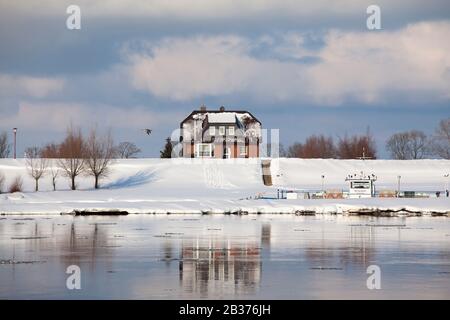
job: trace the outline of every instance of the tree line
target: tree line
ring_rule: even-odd
[[[365,134],[349,136],[339,137],[336,142],[331,136],[319,135],[314,135],[307,137],[303,143],[295,142],[286,149],[281,147],[280,154],[282,156],[296,158],[327,158],[350,159],[366,158],[377,159],[377,148],[373,136],[369,129]],[[450,159],[450,118],[440,121],[437,127],[432,135],[428,136],[423,132],[418,130],[413,130],[395,133],[388,138],[386,142],[385,147],[391,158],[400,160],[417,159],[422,159],[428,157],[434,157],[446,159]]]
[[[368,130],[364,135],[358,135],[339,137],[336,142],[331,136],[317,135],[308,136],[303,143],[297,142],[288,147],[287,150],[282,149],[279,155],[294,158],[331,158],[348,159],[365,158],[376,159],[377,149],[371,132]]]
[[[25,149],[25,158],[27,170],[35,182],[35,191],[39,191],[39,180],[45,176],[50,175],[54,191],[56,188],[56,183],[59,176],[66,176],[70,181],[70,188],[75,191],[77,187],[76,180],[80,175],[92,176],[94,180],[94,188],[98,189],[100,185],[100,180],[108,176],[111,170],[111,165],[116,158],[132,158],[142,151],[132,142],[122,142],[117,145],[115,145],[110,131],[102,134],[95,128],[91,128],[87,136],[82,135],[81,129],[70,126],[67,130],[64,139],[59,143],[49,143],[41,147],[33,146]],[[11,147],[8,141],[6,133],[0,134],[0,157],[8,157]],[[8,189],[11,190],[20,191],[22,184],[21,178],[17,177]],[[0,193],[4,186],[5,176],[0,172]]]

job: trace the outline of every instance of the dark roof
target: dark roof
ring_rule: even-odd
[[[217,110],[193,110],[180,124],[180,128],[182,128],[183,123],[184,123],[192,117],[193,115],[201,113],[217,113],[228,112],[233,113],[231,112],[238,113],[247,113],[256,121],[261,125],[263,125],[261,123],[251,112],[243,110],[223,110],[225,111]]]

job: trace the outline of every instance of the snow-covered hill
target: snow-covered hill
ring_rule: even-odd
[[[277,186],[317,189],[321,189],[321,175],[325,175],[325,189],[346,189],[345,177],[349,174],[363,172],[378,175],[377,189],[397,189],[397,176],[401,175],[402,190],[444,191],[446,180],[443,176],[450,171],[450,160],[422,160],[410,161],[376,160],[288,159],[272,159],[273,187],[263,186],[260,160],[252,159],[225,160],[211,159],[141,159],[117,160],[112,167],[110,176],[101,181],[102,190],[93,190],[93,177],[83,176],[78,177],[78,191],[69,191],[69,180],[62,176],[58,178],[56,192],[52,191],[50,175],[45,176],[40,182],[40,192],[34,192],[34,183],[26,169],[24,160],[0,159],[0,170],[6,177],[6,187],[18,174],[24,179],[24,193],[0,194],[0,213],[53,213],[70,212],[74,210],[103,210],[118,209],[136,213],[231,212],[300,212],[305,211],[328,212],[344,212],[351,208],[412,209],[422,211],[450,212],[450,202],[448,198],[413,199],[323,200],[261,200],[250,199],[259,194],[275,194]]]

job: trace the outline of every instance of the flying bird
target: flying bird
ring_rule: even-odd
[[[152,133],[152,129],[146,129],[148,128],[144,129],[141,129],[148,135],[150,135]]]

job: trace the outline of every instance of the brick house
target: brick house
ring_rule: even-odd
[[[180,140],[182,144],[182,156],[190,158],[204,157],[211,158],[248,158],[259,157],[260,152],[261,134],[261,122],[257,119],[248,111],[226,110],[223,106],[218,110],[207,110],[205,106],[201,106],[199,110],[195,110],[181,122],[180,127],[181,131]]]

